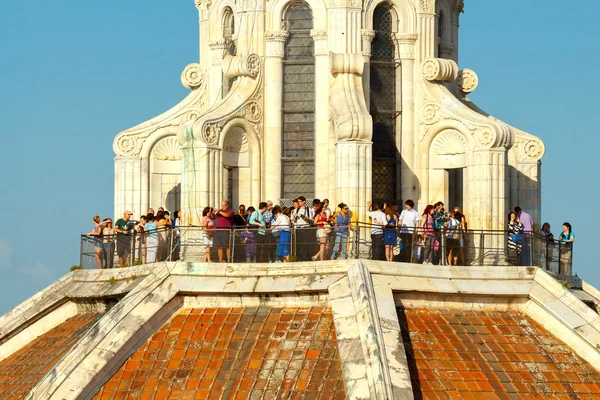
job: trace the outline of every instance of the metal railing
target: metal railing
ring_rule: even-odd
[[[549,240],[537,234],[521,234],[519,239],[506,231],[482,230],[453,231],[447,228],[437,230],[388,228],[365,223],[354,222],[346,227],[324,226],[289,227],[283,230],[248,227],[237,227],[230,229],[206,228],[194,226],[172,228],[163,227],[153,231],[139,232],[133,231],[128,235],[114,235],[98,237],[82,235],[80,265],[84,268],[108,268],[164,261],[175,261],[181,258],[194,261],[227,262],[264,262],[324,260],[342,258],[359,258],[442,265],[476,265],[485,266],[504,265],[537,266],[558,275],[572,276],[572,247],[563,245],[554,240]]]

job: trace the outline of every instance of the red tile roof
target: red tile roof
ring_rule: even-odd
[[[323,307],[301,308],[297,307],[275,308],[260,307],[256,308],[223,308],[185,309],[171,319],[136,352],[102,388],[95,398],[104,400],[129,398],[152,399],[258,399],[344,399],[345,392],[331,309]]]
[[[81,314],[69,319],[45,334],[39,337],[15,353],[0,362],[0,398],[21,399],[25,398],[31,390],[72,347],[87,330],[100,314]]]
[[[567,398],[600,398],[600,374],[591,365],[574,354],[572,350],[527,316],[517,311],[502,312],[496,311],[466,311],[442,309],[408,309],[398,309],[398,311],[415,397],[432,398],[534,398],[545,399],[555,396]]]

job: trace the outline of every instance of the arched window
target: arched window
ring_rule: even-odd
[[[372,181],[373,199],[377,200],[390,201],[396,200],[397,187],[396,176],[396,156],[397,150],[395,138],[396,134],[396,67],[394,45],[392,39],[393,24],[392,11],[384,4],[375,9],[373,17],[373,27],[375,34],[371,46],[370,77],[370,111],[373,121],[373,170]]]
[[[235,21],[233,12],[230,7],[226,7],[223,14],[223,37],[226,46],[223,57],[229,55],[236,56],[236,47],[233,38],[235,31]],[[226,96],[231,88],[232,85],[235,78],[228,78],[224,73],[223,78],[222,97]]]
[[[288,31],[288,37],[284,47],[283,70],[283,122],[282,177],[283,181],[282,190],[282,198],[290,199],[302,195],[308,198],[314,197],[315,183],[315,165],[314,161],[315,131],[315,90],[314,83],[315,73],[314,42],[309,33],[313,26],[312,10],[305,3],[294,3],[287,11],[285,23]]]
[[[442,57],[442,44],[444,29],[444,14],[443,10],[440,10],[438,17],[437,26],[437,35],[438,53],[438,57]]]

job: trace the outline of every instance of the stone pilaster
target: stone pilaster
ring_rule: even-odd
[[[370,103],[370,68],[371,48],[371,44],[373,39],[375,35],[375,31],[366,29],[361,30],[362,48],[362,52],[364,59],[365,63],[365,67],[362,78],[363,82],[363,91],[365,95],[365,101],[368,106]]]
[[[322,198],[329,195],[329,189],[332,184],[329,179],[330,165],[329,149],[334,143],[330,143],[329,132],[329,78],[328,37],[327,32],[323,31],[312,30],[311,35],[314,41],[315,67],[315,154],[315,197]]]
[[[282,145],[283,123],[282,119],[283,71],[282,59],[284,55],[284,47],[288,34],[286,31],[265,32],[266,46],[265,71],[265,136],[264,147],[265,155],[263,165],[264,165],[265,189],[264,198],[276,200],[282,196],[281,178],[281,174],[277,173],[272,173],[272,171],[281,171]]]
[[[400,148],[401,166],[400,170],[401,180],[401,197],[403,201],[417,198],[415,176],[416,161],[415,146],[415,110],[414,106],[415,100],[415,75],[414,71],[416,34],[396,34],[394,39],[401,64],[400,85],[400,100],[402,113],[400,117],[400,134],[402,139],[400,143]]]
[[[435,32],[435,0],[420,0],[420,6],[417,15],[417,31],[419,35],[418,46],[416,54],[416,60],[418,63],[427,58],[435,56],[435,45],[436,41]]]
[[[223,78],[222,63],[227,47],[226,39],[221,39],[212,42],[209,44],[211,57],[210,76],[207,83],[208,87],[208,103],[209,107],[221,99],[221,90],[223,83]]]

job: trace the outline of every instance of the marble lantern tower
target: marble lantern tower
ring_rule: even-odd
[[[403,201],[412,197],[421,211],[426,205],[442,199],[448,206],[461,205],[473,229],[504,229],[508,209],[518,204],[540,221],[540,162],[545,150],[542,141],[491,116],[470,102],[467,95],[476,89],[479,80],[473,70],[458,68],[459,18],[464,8],[463,0],[298,0],[195,0],[199,15],[200,61],[185,67],[180,80],[192,92],[178,105],[158,117],[120,133],[115,139],[115,216],[130,208],[137,216],[149,207],[182,208],[185,224],[198,225],[202,209],[227,197],[235,204],[257,205],[263,199],[289,199],[299,195],[330,199],[331,203],[347,202],[357,219],[364,220],[366,200],[377,199]]]

